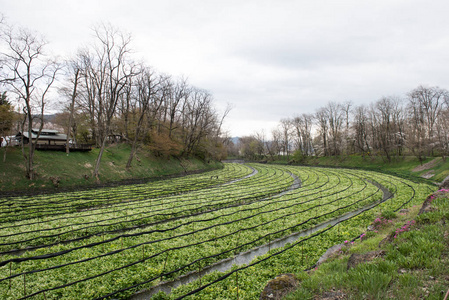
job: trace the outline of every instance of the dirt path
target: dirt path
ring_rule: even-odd
[[[415,167],[412,171],[413,172],[419,172],[421,171],[430,169],[434,167],[437,163],[439,159],[440,158],[435,158],[429,162],[419,166]]]

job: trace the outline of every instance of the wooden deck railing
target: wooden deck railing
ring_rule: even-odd
[[[66,150],[66,146],[64,145],[55,145],[41,144],[37,144],[35,149],[40,150],[62,151],[64,151]],[[92,145],[90,144],[74,144],[69,146],[69,150],[72,151],[91,151],[92,149]]]

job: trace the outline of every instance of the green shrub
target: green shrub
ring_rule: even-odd
[[[419,224],[433,224],[438,222],[441,218],[441,214],[437,212],[426,212],[428,213],[424,213],[418,216],[417,215],[416,222]]]
[[[397,216],[395,212],[391,210],[386,210],[381,213],[381,217],[385,218],[383,219],[391,220],[396,218]]]
[[[296,163],[304,163],[306,159],[306,155],[305,157],[301,150],[300,151],[299,149],[295,151],[292,156],[292,160]]]

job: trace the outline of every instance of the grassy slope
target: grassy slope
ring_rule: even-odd
[[[0,191],[5,191],[29,189],[45,189],[54,188],[54,185],[50,177],[58,177],[60,180],[59,187],[69,187],[95,184],[95,180],[92,175],[96,159],[98,155],[98,149],[95,149],[90,152],[71,152],[68,157],[65,152],[47,151],[36,151],[35,160],[35,168],[39,177],[31,182],[24,177],[25,171],[24,159],[19,148],[16,149],[8,149],[6,162],[0,161]],[[129,154],[130,148],[126,145],[122,144],[117,146],[112,146],[106,149],[102,158],[100,169],[100,179],[102,183],[130,179],[156,177],[164,175],[169,175],[181,173],[185,171],[190,171],[215,168],[219,167],[219,163],[215,162],[208,164],[198,159],[186,159],[181,161],[174,158],[167,159],[154,157],[142,151],[135,157],[130,172],[126,171],[125,168]],[[0,149],[0,158],[3,158],[3,153],[4,149]]]
[[[449,193],[434,202],[436,211],[417,217],[419,207],[414,207],[406,214],[397,214],[389,226],[385,226],[377,233],[369,232],[369,238],[342,249],[341,253],[312,271],[296,274],[300,281],[300,285],[297,291],[284,298],[288,300],[298,299],[443,299],[449,291]],[[339,167],[360,168],[395,174],[412,179],[420,177],[430,171],[434,173],[428,182],[442,182],[449,174],[449,160],[443,161],[442,157],[434,158],[427,158],[423,163],[428,163],[435,159],[433,166],[425,170],[413,171],[422,164],[415,157],[409,156],[387,163],[380,157],[372,157],[351,156],[347,157],[328,157],[310,158],[303,163],[307,165]],[[347,267],[348,259],[352,253],[364,253],[376,250],[386,250],[386,256],[372,262],[364,263],[348,271]],[[417,224],[412,226],[410,232],[401,233],[393,242],[379,246],[380,242],[388,236],[393,236],[398,229],[415,219]],[[286,161],[277,161],[273,163],[286,163]]]
[[[418,216],[418,207],[411,208],[408,212],[390,216],[391,221],[378,222],[379,228],[377,232],[371,231],[362,241],[358,240],[352,245],[343,246],[340,252],[314,270],[297,274],[301,282],[298,290],[289,295],[284,299],[320,299],[321,297],[334,295],[333,299],[337,299],[337,295],[345,294],[344,299],[443,299],[446,293],[449,293],[449,221],[449,194],[445,193],[433,200],[431,211]],[[370,262],[364,262],[349,270],[347,266],[350,255],[354,253],[361,254],[376,250],[385,250],[385,255]],[[404,229],[400,230],[407,223],[412,224]],[[387,236],[389,241],[381,243]]]
[[[436,158],[436,165],[429,169],[417,172],[411,171],[416,167],[421,165],[418,159],[413,156],[405,156],[391,162],[384,161],[382,157],[377,156],[373,157],[349,156],[340,157],[312,157],[305,160],[303,164],[307,165],[339,167],[360,168],[377,171],[394,173],[406,177],[418,177],[432,170],[434,171],[435,175],[429,179],[433,182],[442,182],[449,174],[449,158],[445,161],[440,157]],[[429,157],[423,162],[426,163],[432,161],[435,157]],[[286,161],[275,161],[275,163],[286,163]]]

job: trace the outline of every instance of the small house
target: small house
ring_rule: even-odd
[[[61,134],[56,130],[46,129],[42,129],[38,139],[37,138],[37,134],[38,136],[39,129],[32,128],[31,133],[31,138],[33,142],[33,143],[37,141],[36,145],[65,145],[67,140],[67,135],[65,134]],[[29,132],[22,132],[24,133],[19,132],[16,136],[19,140],[23,137],[24,144],[28,144],[30,139],[29,134]]]
[[[35,146],[37,150],[43,150],[66,151],[67,134],[61,134],[56,130],[46,129],[42,129],[41,133],[37,139],[38,129],[33,128],[31,132],[31,136],[32,142],[37,144]],[[92,144],[76,144],[69,140],[69,151],[92,151]],[[24,144],[28,144],[30,140],[28,132],[20,132],[16,135],[16,139],[20,142],[22,138],[24,143]]]

